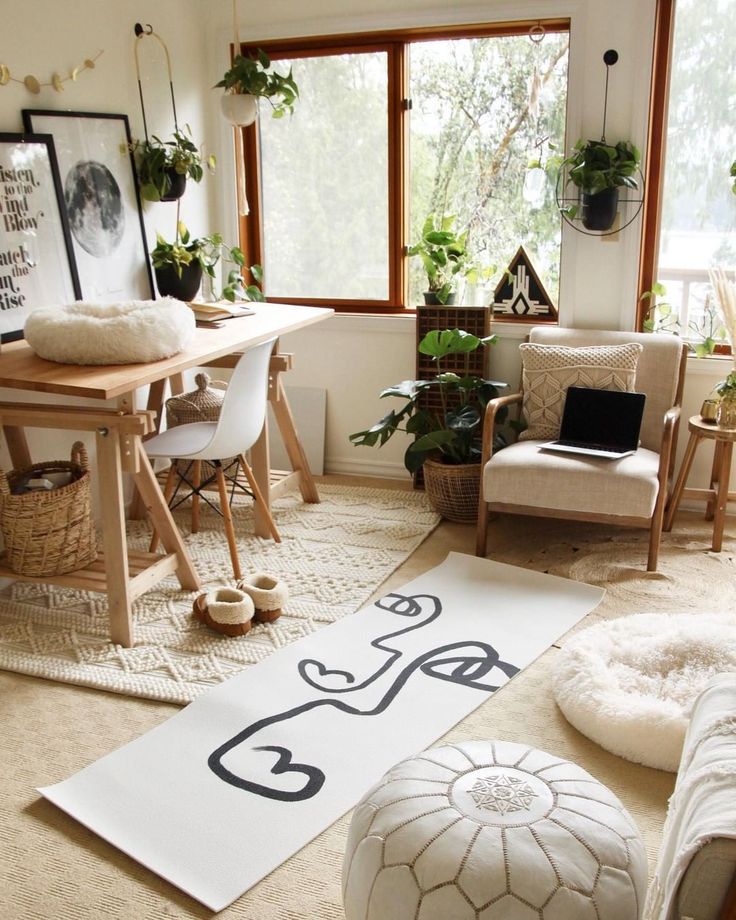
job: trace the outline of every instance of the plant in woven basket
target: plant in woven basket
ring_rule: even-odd
[[[425,380],[407,380],[381,391],[380,398],[397,397],[406,401],[399,410],[392,410],[370,428],[350,435],[352,444],[366,446],[383,445],[398,431],[403,431],[415,437],[405,453],[404,462],[409,473],[414,473],[430,458],[449,465],[480,464],[482,415],[488,401],[499,395],[499,389],[507,387],[506,383],[484,379],[467,372],[463,374],[443,370],[443,360],[451,355],[463,355],[468,356],[477,349],[495,343],[497,336],[480,338],[462,330],[430,330],[419,343],[418,350],[437,363],[436,377]],[[438,393],[439,410],[423,407],[422,394]],[[496,449],[506,444],[500,432],[494,445]]]

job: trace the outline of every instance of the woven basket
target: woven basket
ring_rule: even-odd
[[[478,514],[481,464],[448,465],[426,459],[423,465],[425,491],[433,508],[447,520],[462,523],[476,522]]]
[[[15,573],[27,576],[45,576],[62,574],[83,568],[97,558],[96,534],[91,511],[90,475],[87,452],[82,442],[75,442],[71,452],[71,462],[57,461],[36,464],[7,474],[0,468],[0,529],[5,543],[6,561]],[[36,490],[16,495],[12,493],[17,484],[31,472],[38,479],[50,473],[70,471],[74,479],[68,484],[48,491]]]
[[[168,428],[195,422],[209,422],[218,421],[227,385],[224,381],[212,381],[208,373],[198,373],[195,377],[197,389],[189,393],[171,397],[166,403],[166,419]],[[205,481],[216,474],[214,466],[203,460],[201,470],[201,480]],[[181,475],[187,475],[187,470],[190,470],[189,480],[191,477],[191,460],[176,460],[177,469]],[[222,459],[222,464],[225,468],[238,458]]]

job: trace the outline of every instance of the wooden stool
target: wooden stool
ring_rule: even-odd
[[[726,429],[704,421],[700,415],[693,415],[688,422],[689,438],[678,477],[667,507],[663,528],[667,533],[671,530],[674,516],[683,497],[707,501],[705,520],[714,520],[712,548],[714,552],[721,552],[727,502],[736,500],[736,493],[729,492],[730,469],[734,442],[736,438],[736,429]],[[703,439],[715,441],[710,488],[685,488],[697,447]]]

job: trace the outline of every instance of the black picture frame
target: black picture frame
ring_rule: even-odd
[[[155,295],[134,158],[130,148],[131,136],[128,118],[126,114],[25,109],[22,113],[25,127],[30,131],[40,130],[53,136],[75,261],[79,276],[82,299],[99,303],[152,299]]]
[[[0,341],[7,342],[22,339],[25,320],[32,309],[39,307],[60,306],[80,298],[80,287],[73,254],[70,230],[67,221],[53,139],[50,135],[40,134],[0,133]]]

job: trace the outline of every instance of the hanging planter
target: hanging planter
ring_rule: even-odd
[[[211,172],[215,167],[215,156],[204,158],[200,149],[192,140],[190,127],[185,124],[181,129],[178,124],[169,53],[165,43],[149,26],[145,30],[138,22],[135,27],[137,39],[135,47],[135,60],[145,137],[142,141],[136,140],[129,146],[134,155],[141,196],[144,200],[170,202],[179,200],[185,193],[187,178],[198,183],[203,179],[205,162]],[[174,130],[171,139],[164,141],[154,135],[149,138],[138,59],[138,40],[147,37],[154,37],[163,48],[166,58],[174,125]]]
[[[254,57],[237,54],[230,68],[215,86],[227,90],[221,101],[221,108],[226,118],[233,124],[241,126],[253,123],[257,113],[257,100],[264,97],[271,104],[273,117],[280,118],[288,113],[292,114],[300,92],[290,70],[285,76],[271,69],[271,61],[266,53],[259,48]]]
[[[246,127],[254,123],[258,113],[257,97],[248,93],[226,93],[220,99],[221,111],[226,120],[235,127]]]
[[[610,229],[614,224],[618,210],[619,196],[619,187],[615,187],[592,193],[581,191],[580,195],[581,215],[582,224],[586,229],[596,231],[605,231]]]
[[[639,168],[640,156],[638,149],[628,141],[621,141],[612,146],[604,141],[579,140],[571,154],[562,161],[561,168],[567,170],[568,181],[578,188],[579,204],[561,209],[570,220],[578,216],[587,230],[603,232],[609,230],[614,224],[618,210],[620,187],[638,189],[637,173]]]
[[[180,266],[178,271],[174,265],[163,266],[154,268],[157,287],[161,296],[170,296],[184,302],[191,302],[195,297],[202,281],[203,269],[198,261],[193,261],[187,265]]]

